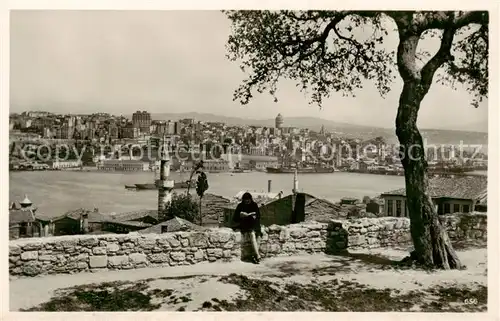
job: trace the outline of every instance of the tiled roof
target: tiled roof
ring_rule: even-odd
[[[103,222],[109,218],[107,216],[103,214],[98,212],[93,212],[93,211],[89,213],[88,220],[89,223],[98,223]]]
[[[432,198],[444,198],[467,199],[476,199],[481,197],[484,198],[487,194],[487,177],[483,176],[460,176],[458,177],[437,177],[429,180],[429,193]],[[381,194],[383,195],[395,195],[406,196],[406,188],[399,189]]]
[[[115,221],[129,221],[138,219],[143,218],[149,216],[155,218],[159,217],[158,216],[158,211],[156,210],[137,210],[139,211],[134,211],[115,214],[110,215],[111,219]]]
[[[204,228],[179,217],[175,217],[169,220],[139,231],[140,234],[149,234],[153,233],[157,234],[161,234],[164,226],[167,232],[187,231],[198,230],[203,230]]]
[[[487,191],[485,190],[484,192],[480,194],[477,198],[479,205],[487,206]]]
[[[404,196],[406,196],[406,190],[405,188],[402,188],[398,189],[386,192],[383,193],[382,196],[387,195]]]
[[[105,221],[109,219],[109,216],[103,214],[98,212],[86,209],[81,208],[76,210],[75,210],[65,213],[65,216],[68,217],[78,220],[80,219],[81,215],[87,214],[88,216],[88,222],[91,223],[97,223]]]
[[[152,226],[152,224],[142,222],[138,221],[131,221],[107,220],[106,223],[111,223],[119,225],[134,227],[142,227],[146,228]]]
[[[102,222],[110,218],[108,216],[101,213],[90,210],[83,208],[72,210],[58,216],[46,216],[42,214],[37,213],[36,218],[41,221],[56,221],[65,218],[69,218],[75,220],[80,220],[81,214],[88,214],[88,223],[97,223]]]
[[[27,222],[34,222],[35,218],[34,214],[31,210],[27,210],[15,209],[9,211],[9,224],[15,224]]]

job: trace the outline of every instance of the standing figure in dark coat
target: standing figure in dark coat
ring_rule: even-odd
[[[235,228],[240,229],[243,238],[249,237],[251,241],[252,247],[254,254],[252,261],[257,265],[260,261],[259,247],[260,239],[262,235],[260,223],[260,213],[258,205],[254,202],[251,194],[247,192],[242,195],[242,202],[238,204],[238,205],[233,216],[233,221]]]

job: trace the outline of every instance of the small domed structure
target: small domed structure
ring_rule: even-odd
[[[30,207],[33,203],[30,201],[26,193],[25,196],[24,200],[20,202],[21,207],[24,208]]]
[[[275,121],[275,127],[277,128],[281,128],[284,122],[284,118],[283,117],[280,113],[276,116]]]

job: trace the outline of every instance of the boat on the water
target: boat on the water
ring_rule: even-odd
[[[142,184],[137,184],[133,185],[133,188],[135,188],[138,190],[154,190],[158,189],[154,183],[144,183]],[[189,181],[181,181],[179,182],[174,182],[174,189],[184,189],[188,188],[189,184]],[[191,183],[191,187],[194,186],[194,183]],[[126,185],[126,188],[128,188],[129,185]]]
[[[145,183],[143,184],[135,184],[136,189],[141,190],[154,190],[158,189],[154,183]]]
[[[126,188],[133,188],[137,190],[157,190],[158,188],[155,183],[137,183],[133,185],[125,185]],[[193,179],[193,181],[189,181],[189,179],[186,180],[174,182],[174,189],[187,189],[189,186],[194,187],[196,183]],[[158,165],[155,165],[154,170],[155,174],[154,175],[155,179],[157,176]],[[183,168],[181,168],[181,172],[184,172]]]
[[[266,167],[266,172],[269,173],[279,174],[284,173],[295,173],[296,170],[298,172],[296,173],[305,174],[313,174],[328,173],[332,173],[336,170],[332,167],[301,167],[297,168],[289,167]]]

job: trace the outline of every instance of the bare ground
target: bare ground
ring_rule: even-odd
[[[16,311],[222,311],[407,311],[464,312],[487,311],[487,251],[485,247],[468,245],[461,248],[458,255],[467,268],[463,270],[439,271],[428,271],[400,266],[394,263],[407,255],[408,249],[383,249],[350,253],[344,256],[330,256],[322,254],[270,258],[257,265],[240,262],[220,263],[202,263],[198,265],[121,271],[110,271],[13,279],[10,283],[10,309]]]

